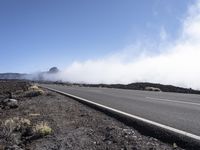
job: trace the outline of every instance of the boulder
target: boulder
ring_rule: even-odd
[[[3,108],[17,108],[19,106],[18,101],[19,100],[13,99],[5,99],[1,101],[0,104]]]

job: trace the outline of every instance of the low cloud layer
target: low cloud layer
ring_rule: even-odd
[[[128,49],[113,55],[103,58],[96,60],[89,60],[82,62],[75,62],[68,66],[65,70],[60,72],[58,76],[54,77],[53,76],[54,80],[59,79],[66,81],[74,82],[95,83],[123,83],[125,84],[133,82],[153,82],[165,84],[171,84],[179,86],[190,87],[200,89],[200,25],[200,0],[198,0],[194,5],[189,8],[188,14],[182,23],[182,30],[180,35],[177,40],[172,43],[168,44],[164,46],[161,46],[163,50],[158,54],[149,54],[144,51],[151,47],[147,44],[145,47],[138,44],[140,46],[133,46]],[[161,41],[167,39],[167,33],[163,27],[160,34],[161,36]],[[140,47],[143,52],[135,57],[133,52],[137,51]]]

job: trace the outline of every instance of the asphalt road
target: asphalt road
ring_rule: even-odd
[[[106,88],[98,88],[78,87],[74,87],[58,85],[44,85],[47,87],[78,96],[100,104],[134,115],[162,124],[181,130],[200,136],[200,95],[188,94],[171,93],[163,92],[154,92],[131,90],[116,89]]]

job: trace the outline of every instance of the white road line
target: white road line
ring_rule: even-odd
[[[192,105],[196,105],[200,106],[200,103],[187,102],[174,100],[167,99],[157,98],[150,97],[146,97],[146,99],[151,99],[157,101],[164,101],[177,103],[188,104]]]
[[[92,104],[101,108],[106,109],[113,112],[126,116],[132,118],[136,120],[142,121],[142,122],[150,124],[166,130],[176,133],[180,135],[188,137],[192,139],[194,139],[198,141],[200,141],[200,136],[194,134],[181,130],[175,128],[162,124],[158,123],[154,121],[149,120],[138,116],[127,113],[110,107],[97,103],[94,102],[77,96],[64,92],[43,86],[44,87],[50,90],[63,94],[67,96],[72,97],[79,100],[87,103]]]

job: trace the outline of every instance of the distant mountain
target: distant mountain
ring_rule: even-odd
[[[59,69],[57,67],[53,67],[48,70],[49,71],[36,73],[31,74],[27,74],[13,73],[0,73],[0,79],[21,79],[34,80],[41,81],[46,80],[46,77],[48,80],[48,76],[50,76],[51,74],[51,76],[59,72]]]
[[[24,79],[25,78],[27,74],[13,73],[0,73],[0,79]]]

